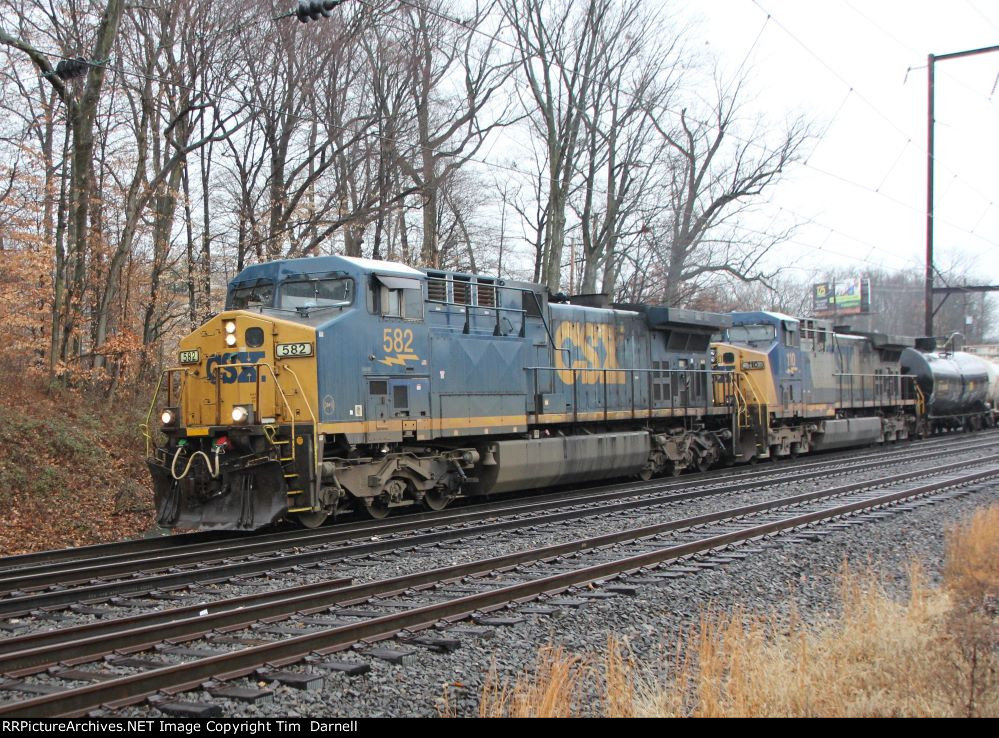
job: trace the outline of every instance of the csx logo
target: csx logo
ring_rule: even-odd
[[[237,352],[213,355],[208,358],[206,364],[206,370],[209,380],[214,383],[217,374],[223,384],[244,383],[255,383],[259,375],[255,366],[237,366],[248,364],[257,364],[266,354],[262,350],[253,352]],[[266,376],[260,374],[260,382],[266,381]]]
[[[618,369],[615,325],[609,324],[562,322],[557,328],[555,336],[555,346],[564,349],[569,348],[574,356],[583,356],[572,361],[571,366],[567,365],[567,352],[556,350],[555,361],[561,381],[566,384],[573,384],[577,381],[588,385],[606,383],[612,385],[627,384],[627,373]]]

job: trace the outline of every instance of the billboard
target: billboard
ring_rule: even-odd
[[[845,315],[865,314],[870,312],[870,280],[859,277],[822,283],[813,285],[813,315],[817,317],[835,317]]]

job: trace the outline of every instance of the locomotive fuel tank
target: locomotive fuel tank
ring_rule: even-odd
[[[636,475],[646,466],[651,449],[650,434],[644,431],[581,436],[507,440],[489,444],[482,452],[483,463],[477,470],[479,480],[472,494],[491,494],[618,477]]]
[[[989,383],[988,371],[984,361],[973,355],[961,352],[947,353],[923,352],[910,348],[903,350],[901,358],[902,373],[914,375],[926,399],[928,415],[932,418],[943,418],[983,412],[985,408]]]

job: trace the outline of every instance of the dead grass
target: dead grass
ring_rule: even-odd
[[[605,654],[581,658],[551,645],[540,650],[537,667],[508,686],[492,671],[483,690],[480,713],[485,716],[555,717],[585,715],[622,716],[999,716],[999,616],[999,506],[983,510],[949,533],[944,587],[931,588],[917,565],[910,566],[910,597],[899,602],[886,594],[873,571],[854,572],[845,565],[840,575],[839,615],[806,624],[794,611],[781,622],[775,615],[706,612],[695,627],[678,637],[668,664],[638,664],[620,639],[610,637]],[[600,695],[599,701],[587,701],[586,695]]]

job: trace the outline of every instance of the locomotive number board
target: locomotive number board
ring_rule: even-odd
[[[303,342],[301,343],[278,344],[276,347],[276,354],[278,358],[309,357],[313,356],[314,348],[312,343]]]

